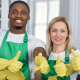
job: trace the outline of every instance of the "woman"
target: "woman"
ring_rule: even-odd
[[[80,54],[80,51],[73,46],[72,39],[72,34],[71,27],[68,21],[65,17],[57,17],[53,19],[52,19],[50,23],[49,24],[48,28],[47,29],[47,39],[46,48],[46,52],[48,56],[47,61],[48,59],[48,63],[50,67],[50,72],[49,73],[45,75],[46,74],[41,74],[41,76],[42,80],[46,80],[51,76],[57,75],[57,73],[55,71],[54,67],[52,66],[56,65],[56,61],[59,54],[61,57],[61,61],[65,63],[66,64],[70,64],[71,63],[70,59],[73,57],[74,57],[71,53],[71,49],[73,49],[77,52],[76,53]],[[66,76],[62,77],[57,76],[57,80],[76,80],[77,74],[78,72],[75,73],[67,77]]]

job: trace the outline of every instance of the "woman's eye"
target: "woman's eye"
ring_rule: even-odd
[[[56,30],[53,30],[53,32],[56,32]]]
[[[64,32],[66,31],[62,31],[60,32]]]

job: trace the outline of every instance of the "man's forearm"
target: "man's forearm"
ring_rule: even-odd
[[[38,55],[38,53],[40,53],[41,51],[42,55],[43,56],[46,58],[47,58],[46,52],[44,48],[40,47],[38,47],[34,49],[33,55],[34,57]]]

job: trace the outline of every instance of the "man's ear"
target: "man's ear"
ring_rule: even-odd
[[[28,20],[30,20],[30,16],[28,16]]]

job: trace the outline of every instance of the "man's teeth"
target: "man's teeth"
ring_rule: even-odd
[[[19,23],[23,21],[20,20],[16,20],[16,22],[20,22]]]

